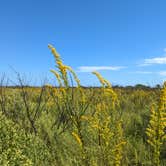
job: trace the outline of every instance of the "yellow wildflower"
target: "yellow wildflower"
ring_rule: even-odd
[[[80,146],[82,146],[82,142],[78,134],[74,132],[72,132],[72,134],[73,136]]]
[[[60,58],[60,56],[57,52],[55,48],[51,45],[50,44],[48,45],[49,49],[53,52],[52,53],[55,57],[56,58]]]

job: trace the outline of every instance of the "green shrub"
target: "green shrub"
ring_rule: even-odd
[[[30,134],[26,134],[19,126],[15,124],[10,120],[8,120],[5,116],[0,113],[0,165],[8,165],[12,166],[19,165],[29,166],[34,165],[51,165],[52,161],[51,160],[51,156],[47,148],[39,138],[34,136]]]

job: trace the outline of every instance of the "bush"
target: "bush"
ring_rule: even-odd
[[[20,165],[28,166],[35,165],[51,165],[52,161],[51,160],[51,156],[47,148],[39,138],[35,136],[30,134],[26,134],[21,128],[10,120],[8,120],[5,116],[0,113],[0,165],[11,165],[9,166]]]

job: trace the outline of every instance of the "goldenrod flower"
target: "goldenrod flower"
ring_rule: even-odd
[[[60,88],[62,85],[61,79],[59,73],[54,70],[50,70],[55,76],[57,78]]]
[[[78,134],[74,132],[72,132],[72,134],[73,136],[80,146],[82,146],[82,142]]]
[[[149,124],[146,130],[146,135],[147,133],[148,138],[147,142],[150,144],[153,150],[153,164],[157,166],[161,165],[160,164],[160,156],[161,146],[166,138],[164,137],[165,133],[164,128],[165,130],[166,125],[165,121],[166,117],[166,82],[165,82],[161,91],[160,98],[158,105],[158,109],[155,109],[154,106],[151,108],[151,112]]]
[[[101,76],[99,72],[95,71],[93,72],[91,73],[95,75],[96,75],[103,87],[106,85],[105,79]]]
[[[56,57],[54,58],[58,58],[56,59],[60,58],[60,56],[57,52],[55,48],[51,45],[49,43],[48,47],[52,52],[52,54]]]
[[[76,74],[70,66],[66,66],[67,70],[71,72],[73,76],[75,81],[76,81],[78,88],[80,85],[80,81],[77,76]]]
[[[82,115],[84,116],[81,116],[81,120],[83,120],[88,121],[90,118],[86,116]]]

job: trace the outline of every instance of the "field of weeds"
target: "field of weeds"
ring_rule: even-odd
[[[20,86],[16,88],[4,87],[5,79],[1,78],[0,97],[0,165],[25,165],[44,166],[48,165],[59,166],[140,166],[164,166],[166,162],[166,137],[165,133],[166,125],[166,83],[160,88],[113,88],[110,82],[103,78],[99,73],[94,71],[93,73],[99,80],[101,87],[95,88],[96,87],[86,88],[82,86],[75,72],[68,66],[64,64],[60,56],[50,44],[49,47],[55,57],[56,69],[51,71],[55,76],[59,84],[55,87],[47,84],[37,88],[33,87],[26,87],[23,82],[20,76],[18,75]]]

